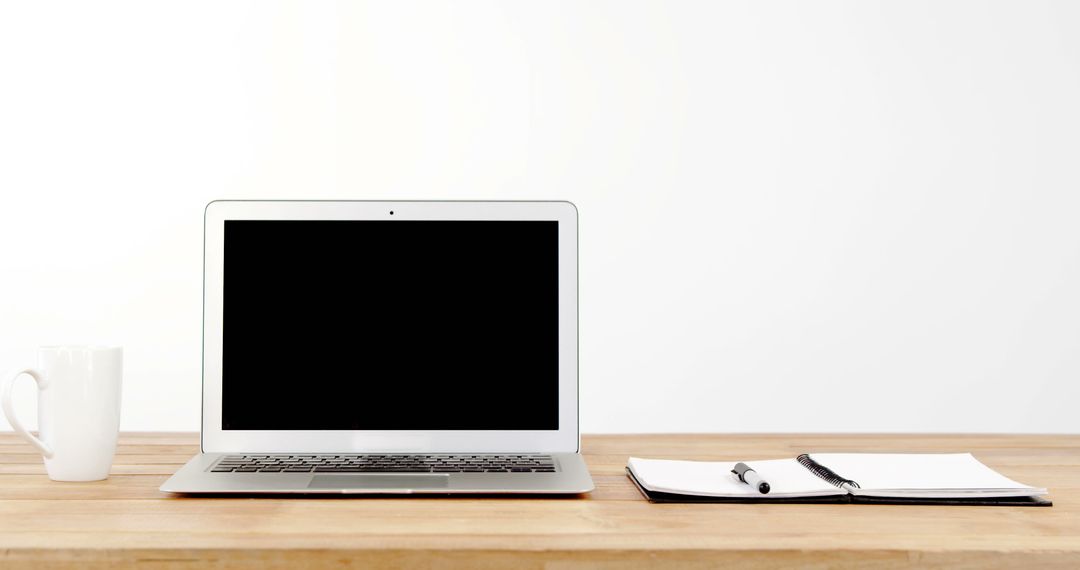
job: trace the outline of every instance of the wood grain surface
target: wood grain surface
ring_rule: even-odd
[[[364,568],[368,567],[445,568],[636,568],[789,567],[795,565],[842,568],[945,567],[1080,568],[1080,435],[596,435],[583,437],[583,450],[598,489],[586,496],[554,499],[492,498],[185,498],[160,493],[158,486],[197,451],[198,434],[124,433],[110,479],[92,483],[63,483],[48,481],[40,457],[14,434],[0,434],[0,566],[35,568],[195,568]],[[818,505],[650,504],[633,488],[623,471],[628,456],[714,460],[781,458],[812,452],[971,452],[988,465],[1021,482],[1051,489],[1052,508],[917,506]]]

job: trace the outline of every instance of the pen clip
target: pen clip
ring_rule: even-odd
[[[740,482],[744,483],[748,483],[745,478],[745,472],[752,470],[747,464],[740,462],[735,464],[735,465],[731,472],[736,475]]]

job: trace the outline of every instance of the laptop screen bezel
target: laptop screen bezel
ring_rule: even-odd
[[[201,446],[205,453],[380,452],[576,452],[579,448],[578,399],[577,212],[570,202],[290,201],[214,201],[207,205],[204,217],[203,390]],[[559,371],[558,430],[222,430],[222,336],[224,249],[224,224],[225,220],[541,220],[558,222]]]

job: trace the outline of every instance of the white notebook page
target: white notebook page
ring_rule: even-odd
[[[628,466],[642,486],[651,491],[720,497],[753,497],[765,499],[776,498],[838,495],[846,493],[812,474],[794,459],[748,461],[744,462],[757,472],[772,488],[769,494],[762,494],[748,484],[743,483],[731,472],[736,462],[714,462],[646,459],[630,457]]]
[[[929,497],[1017,496],[1046,494],[1046,489],[1034,488],[1012,480],[984,465],[969,453],[949,454],[886,454],[864,453],[811,453],[810,458],[841,476],[856,481],[860,487],[853,492],[858,495]]]

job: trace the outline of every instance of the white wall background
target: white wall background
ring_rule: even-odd
[[[581,405],[584,431],[901,431],[1080,432],[1080,52],[1080,3],[1069,1],[631,1],[119,2],[2,2],[0,21],[0,369],[31,363],[39,343],[116,343],[125,346],[124,430],[196,430],[199,411],[202,208],[214,198],[483,199],[570,199],[581,212]],[[25,420],[35,415],[32,382],[23,382],[16,393]]]

